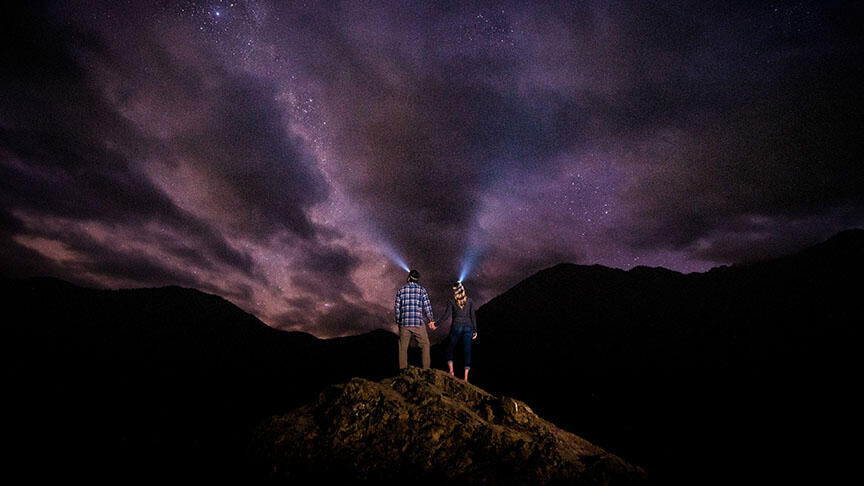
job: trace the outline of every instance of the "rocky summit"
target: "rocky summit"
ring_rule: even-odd
[[[483,484],[568,484],[593,485],[644,484],[646,480],[645,472],[579,437],[556,427],[538,416],[523,402],[507,397],[497,397],[441,371],[410,367],[396,376],[378,382],[357,378],[343,384],[330,386],[313,402],[266,421],[256,432],[256,449],[274,478],[290,482],[324,481],[347,482],[388,482]]]

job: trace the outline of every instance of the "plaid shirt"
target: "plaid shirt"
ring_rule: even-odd
[[[434,320],[432,312],[431,304],[426,291],[422,286],[414,282],[410,282],[399,289],[396,294],[394,307],[396,322],[400,326],[418,327],[424,325],[423,315],[428,317],[430,321]]]

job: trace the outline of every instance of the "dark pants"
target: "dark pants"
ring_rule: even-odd
[[[471,351],[474,331],[472,327],[467,326],[453,327],[449,335],[448,345],[446,349],[446,358],[448,362],[453,362],[454,350],[461,340],[463,343],[465,358],[465,369],[471,369]]]

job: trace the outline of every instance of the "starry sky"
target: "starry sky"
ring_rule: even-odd
[[[854,2],[505,1],[213,1],[109,1],[27,2],[3,11],[0,27],[7,38],[0,51],[0,273],[10,277],[48,275],[103,289],[179,285],[221,295],[272,326],[331,338],[393,326],[392,295],[406,279],[403,263],[419,270],[439,313],[452,280],[464,273],[466,291],[481,304],[543,268],[566,261],[628,269],[641,264],[692,272],[791,253],[848,228],[864,227],[862,5]]]

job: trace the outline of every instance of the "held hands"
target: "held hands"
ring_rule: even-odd
[[[472,340],[475,340],[476,339],[478,334],[477,333],[476,331],[473,333]]]
[[[429,327],[433,330],[435,330],[437,329],[435,325],[435,321],[430,321],[429,323]]]

